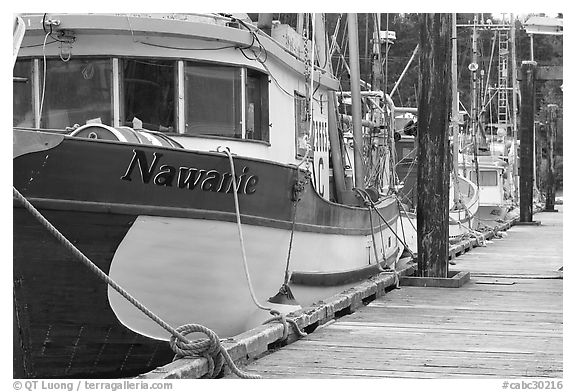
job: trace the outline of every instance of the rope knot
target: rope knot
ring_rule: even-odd
[[[288,337],[289,333],[289,328],[287,324],[287,320],[285,316],[278,311],[271,308],[270,313],[273,317],[265,321],[264,324],[266,324],[274,321],[278,321],[282,323],[283,327],[283,335],[281,339],[282,342],[286,341]]]
[[[289,330],[288,323],[292,325],[295,332],[297,336],[302,337],[307,336],[307,333],[301,330],[295,320],[286,317],[285,315],[274,309],[270,309],[270,313],[273,317],[270,318],[262,323],[265,324],[275,321],[278,321],[282,323],[284,328],[283,331],[283,335],[280,341],[283,342],[287,340],[289,334]]]
[[[221,374],[224,363],[224,358],[222,354],[222,348],[218,336],[211,330],[199,324],[184,324],[175,330],[183,335],[185,335],[196,332],[201,332],[208,336],[208,339],[200,339],[188,342],[184,342],[173,335],[170,339],[170,348],[176,353],[175,360],[186,357],[203,357],[207,359],[209,368],[207,373],[202,378],[214,378]]]
[[[292,189],[292,195],[291,200],[294,202],[299,202],[301,199],[301,195],[304,191],[307,184],[310,178],[310,173],[306,172],[303,179],[298,177],[294,182]]]

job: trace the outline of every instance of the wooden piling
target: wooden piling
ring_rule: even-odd
[[[520,222],[525,223],[532,222],[533,210],[534,159],[534,122],[535,100],[535,84],[537,65],[535,61],[523,61],[521,67],[521,79],[520,88],[521,96],[520,119],[520,166],[519,170],[520,178]]]
[[[546,194],[546,200],[545,211],[549,212],[556,211],[554,208],[555,202],[555,176],[554,153],[554,146],[557,132],[558,114],[557,115],[558,105],[554,104],[548,104],[546,110],[546,124],[548,147],[547,171]]]
[[[417,212],[418,276],[448,278],[448,245],[449,169],[449,142],[448,135],[451,93],[450,52],[450,41],[451,31],[450,14],[436,13],[438,14],[422,14],[420,25],[420,74],[419,78],[420,94],[418,109],[418,155],[417,188],[418,193]]]

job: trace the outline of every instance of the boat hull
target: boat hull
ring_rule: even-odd
[[[47,148],[14,148],[23,152],[14,159],[14,186],[72,243],[130,293],[174,327],[187,323],[199,323],[213,329],[222,337],[235,335],[259,324],[270,316],[252,303],[244,269],[232,193],[225,182],[230,169],[228,158],[223,154],[188,151],[172,148],[80,139],[58,136],[59,140]],[[15,358],[22,358],[15,366],[15,377],[108,377],[133,376],[169,362],[173,355],[167,344],[168,334],[108,287],[58,243],[31,215],[15,202],[14,209],[14,256]],[[277,292],[283,282],[291,234],[294,227],[289,269],[295,276],[314,276],[316,280],[294,284],[293,291],[301,305],[308,305],[353,285],[363,278],[368,266],[378,262],[391,264],[398,258],[399,245],[392,231],[397,229],[398,209],[394,199],[385,200],[377,206],[382,218],[366,209],[336,205],[321,198],[297,168],[235,156],[241,218],[249,273],[258,301],[264,303]],[[295,184],[301,184],[303,191],[296,191]]]
[[[109,303],[106,284],[73,257],[71,253],[40,225],[34,217],[22,208],[14,208],[14,331],[14,357],[22,359],[14,362],[14,378],[30,378],[73,377],[77,378],[135,376],[144,369],[152,369],[170,360],[174,355],[166,343],[136,334],[117,319]],[[43,210],[43,214],[68,237],[104,272],[109,272],[110,262],[116,248],[130,227],[135,217],[127,215],[106,215],[95,213]]]

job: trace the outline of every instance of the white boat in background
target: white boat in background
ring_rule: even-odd
[[[514,207],[511,192],[511,166],[497,155],[478,155],[478,169],[479,175],[477,177],[475,165],[469,157],[466,157],[461,161],[460,170],[463,176],[473,182],[477,182],[479,187],[479,199],[477,215],[478,221],[477,227],[481,228],[482,226],[493,227],[503,222],[507,215]]]

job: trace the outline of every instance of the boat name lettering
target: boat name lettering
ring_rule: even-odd
[[[210,170],[187,167],[178,167],[165,164],[159,165],[163,154],[154,151],[152,161],[149,166],[147,156],[143,150],[134,149],[132,158],[125,173],[120,179],[127,181],[132,181],[132,175],[136,168],[139,168],[140,177],[143,183],[147,184],[151,182],[156,185],[169,187],[176,186],[182,189],[186,188],[192,190],[197,188],[206,191],[225,193],[232,193],[233,187],[232,174],[229,172],[222,173],[216,170]],[[254,194],[259,180],[258,176],[249,174],[249,167],[244,166],[240,175],[236,177],[237,192],[240,194]]]

